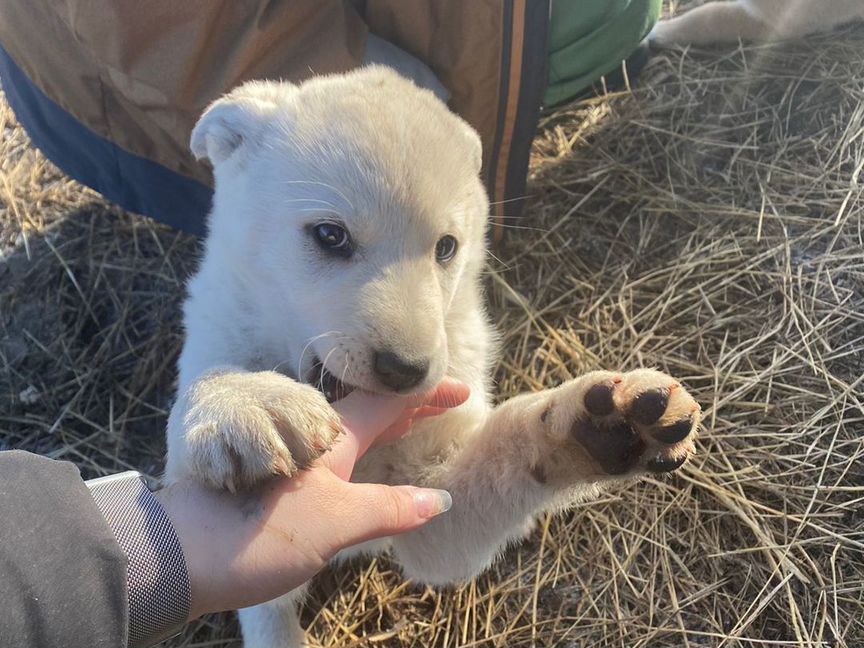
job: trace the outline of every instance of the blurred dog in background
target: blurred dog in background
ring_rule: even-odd
[[[662,48],[687,44],[702,45],[733,42],[740,40],[762,42],[792,39],[814,33],[828,31],[840,25],[859,19],[864,19],[864,0],[734,0],[708,2],[679,16],[659,22],[649,36],[650,45]]]

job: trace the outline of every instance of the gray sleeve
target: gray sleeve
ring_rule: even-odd
[[[59,647],[116,648],[126,646],[128,613],[126,581],[126,557],[74,465],[19,451],[0,452],[0,634],[2,645],[19,648],[54,648]]]

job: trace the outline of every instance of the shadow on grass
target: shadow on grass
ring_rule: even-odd
[[[194,264],[197,241],[145,219],[132,217],[94,201],[60,219],[37,236],[30,235],[0,258],[0,365],[0,448],[18,448],[77,463],[86,478],[133,467],[152,477],[160,473],[164,451],[164,424],[173,395],[174,363],[181,344],[180,308],[183,281]]]

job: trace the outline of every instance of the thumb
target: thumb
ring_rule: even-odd
[[[421,527],[435,517],[449,510],[452,505],[452,499],[448,491],[410,486],[390,486],[375,484],[343,482],[344,494],[341,501],[343,513],[340,519],[340,531],[342,535],[338,540],[338,549],[374,539],[406,532]]]

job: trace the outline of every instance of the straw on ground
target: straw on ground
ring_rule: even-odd
[[[329,646],[655,646],[860,645],[864,640],[864,406],[864,183],[864,31],[851,29],[791,45],[663,54],[652,61],[637,91],[585,102],[545,117],[533,153],[526,218],[510,222],[505,243],[490,256],[488,283],[492,315],[504,333],[504,356],[496,372],[501,396],[551,385],[590,369],[656,366],[680,378],[703,405],[706,421],[695,460],[674,476],[612,490],[601,501],[541,520],[524,546],[510,550],[491,572],[464,586],[438,592],[404,581],[384,558],[331,569],[319,578],[303,614],[313,643]],[[133,467],[155,476],[162,467],[164,422],[172,397],[183,281],[195,264],[196,242],[165,227],[123,213],[63,176],[33,150],[5,104],[0,109],[0,365],[0,449],[17,447],[76,462],[87,477]],[[169,646],[235,646],[237,628],[232,615],[216,615],[195,623]]]

